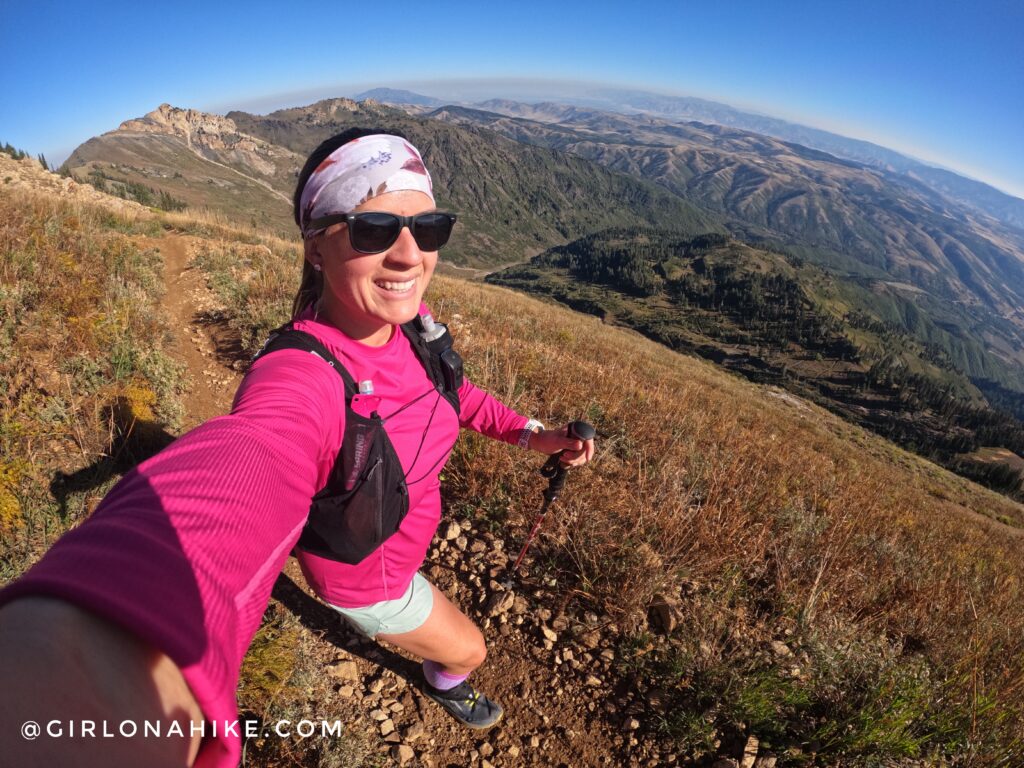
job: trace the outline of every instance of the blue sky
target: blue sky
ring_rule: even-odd
[[[4,2],[0,40],[0,141],[60,159],[79,143],[164,103],[212,111],[257,105],[298,105],[375,86],[460,78],[547,78],[600,82],[703,97],[868,140],[950,167],[1024,198],[1024,3],[1016,0],[876,0],[643,2],[387,3],[228,3]]]

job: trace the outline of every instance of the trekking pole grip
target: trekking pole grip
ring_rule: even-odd
[[[568,428],[568,436],[582,441],[586,441],[594,438],[596,431],[594,427],[585,421],[574,421],[569,423]]]
[[[541,475],[552,480],[552,486],[559,478],[561,481],[558,486],[559,490],[564,482],[564,473],[569,469],[559,461],[563,453],[564,449],[550,456],[540,471]],[[596,431],[589,423],[581,421],[572,421],[567,428],[567,437],[584,441],[594,438]]]

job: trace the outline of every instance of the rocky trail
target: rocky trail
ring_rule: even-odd
[[[418,690],[418,660],[357,636],[310,593],[293,558],[276,584],[273,599],[300,621],[302,667],[316,671],[304,677],[307,718],[343,721],[370,765],[502,768],[518,766],[613,766],[712,765],[716,767],[773,768],[776,758],[759,754],[753,738],[742,756],[694,762],[655,734],[658,700],[630,683],[617,667],[620,633],[610,617],[573,607],[562,593],[519,575],[507,586],[507,571],[521,543],[475,528],[470,521],[442,521],[422,571],[482,628],[490,650],[486,663],[473,675],[473,683],[505,706],[504,720],[485,733],[462,727]],[[199,269],[189,264],[201,241],[181,235],[169,235],[146,244],[160,249],[165,259],[166,294],[162,300],[176,336],[170,352],[187,366],[191,389],[184,397],[186,430],[228,411],[246,361]],[[356,765],[327,758],[338,750],[310,739],[295,749],[296,762],[273,765]],[[251,756],[243,758],[243,765],[268,765]]]
[[[189,239],[179,236],[169,236],[149,243],[159,248],[164,259],[165,292],[163,304],[175,334],[170,353],[187,367],[187,376],[191,384],[190,391],[183,397],[186,430],[229,411],[235,390],[241,379],[240,369],[244,366],[244,359],[236,342],[231,342],[231,334],[217,312],[217,302],[198,269],[190,265],[191,256]]]

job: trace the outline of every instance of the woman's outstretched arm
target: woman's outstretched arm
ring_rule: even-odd
[[[261,620],[273,585],[304,525],[312,495],[323,484],[341,441],[344,419],[335,406],[342,394],[340,377],[319,359],[304,353],[283,350],[258,361],[241,385],[232,414],[206,422],[124,476],[87,520],[64,535],[24,576],[0,591],[0,620],[6,648],[22,660],[22,670],[10,662],[5,670],[26,686],[4,689],[4,699],[23,699],[17,710],[6,709],[0,742],[21,739],[18,722],[7,721],[30,705],[39,708],[40,724],[75,713],[122,713],[127,702],[158,709],[167,704],[175,717],[195,714],[177,681],[180,675],[201,711],[207,731],[194,765],[200,768],[236,766],[241,754],[239,729],[235,696],[241,660]],[[133,717],[140,731],[124,749],[157,750],[181,766],[188,753],[164,738],[143,738],[142,712]],[[19,748],[28,755],[45,741],[67,748],[66,740],[46,733]],[[97,749],[104,753],[122,739],[96,732]],[[78,751],[72,746],[63,759],[39,764],[71,764]],[[158,764],[137,757],[123,765]],[[49,618],[56,626],[44,643]]]

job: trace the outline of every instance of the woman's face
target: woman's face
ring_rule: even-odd
[[[306,257],[312,264],[321,266],[324,286],[320,314],[350,337],[369,345],[378,346],[387,342],[391,335],[391,326],[407,322],[415,317],[437,262],[438,252],[421,252],[408,228],[404,227],[395,243],[387,251],[377,254],[362,254],[352,249],[346,224],[335,224],[306,243]],[[385,211],[406,217],[436,209],[429,196],[420,191],[395,191],[372,198],[357,207],[355,211]]]

